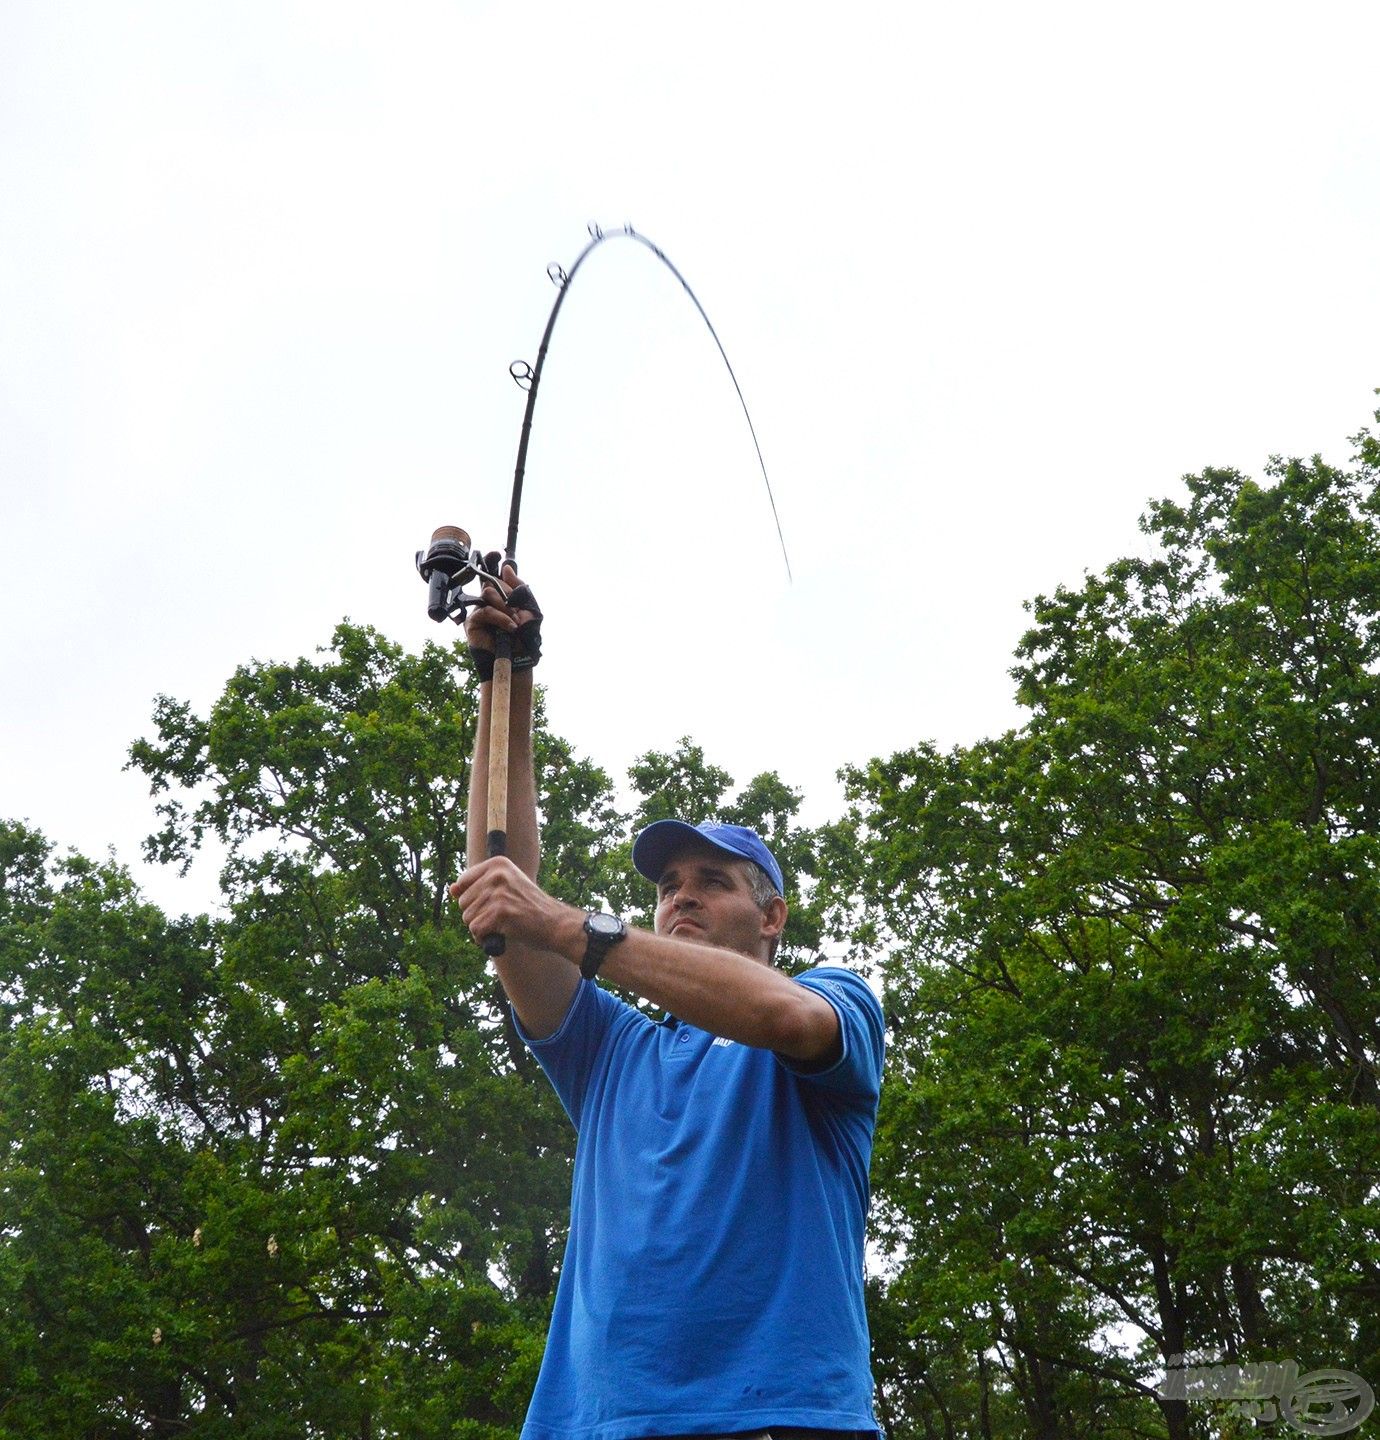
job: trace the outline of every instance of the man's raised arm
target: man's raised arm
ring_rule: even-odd
[[[579,982],[579,972],[559,955],[516,936],[506,937],[505,953],[493,962],[522,1027],[534,1038],[544,1038],[560,1027]],[[508,749],[507,853],[514,867],[533,882],[537,878],[540,856],[532,741],[533,669],[523,668],[512,671]],[[469,798],[466,872],[450,887],[452,896],[459,900],[477,877],[486,875],[490,884],[503,884],[502,870],[507,862],[487,860],[488,796],[493,681],[481,679],[477,741],[472,761]],[[495,630],[500,627],[513,633],[536,612],[506,606],[492,587],[484,587],[489,604],[472,611],[466,625],[467,638],[478,659],[493,652]],[[517,583],[516,571],[510,565],[504,568],[504,583]]]

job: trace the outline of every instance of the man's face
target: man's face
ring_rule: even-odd
[[[753,897],[744,861],[736,860],[711,846],[691,846],[674,852],[657,882],[658,900],[654,924],[657,933],[718,946],[770,963],[770,937],[779,928]]]

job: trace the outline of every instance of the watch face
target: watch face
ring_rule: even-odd
[[[618,918],[608,914],[595,912],[588,915],[585,925],[586,930],[593,935],[609,938],[619,935],[623,930],[623,922]]]

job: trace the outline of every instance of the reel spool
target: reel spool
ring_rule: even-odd
[[[476,576],[481,559],[471,547],[471,536],[459,526],[441,526],[434,531],[427,552],[416,552],[416,565],[421,577],[429,584],[427,612],[432,621],[440,622],[448,618],[453,606],[450,598],[452,591],[461,588]]]

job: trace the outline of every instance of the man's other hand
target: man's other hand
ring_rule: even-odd
[[[482,681],[492,677],[496,634],[501,629],[513,638],[514,668],[519,669],[533,667],[540,658],[542,612],[529,586],[519,579],[516,568],[511,562],[504,562],[501,573],[503,591],[490,580],[481,586],[482,604],[470,609],[465,624],[466,638],[476,670]]]
[[[450,896],[459,904],[464,921],[478,942],[495,933],[532,948],[559,950],[566,932],[581,931],[584,915],[545,893],[506,856],[493,856],[467,868],[449,888]]]

